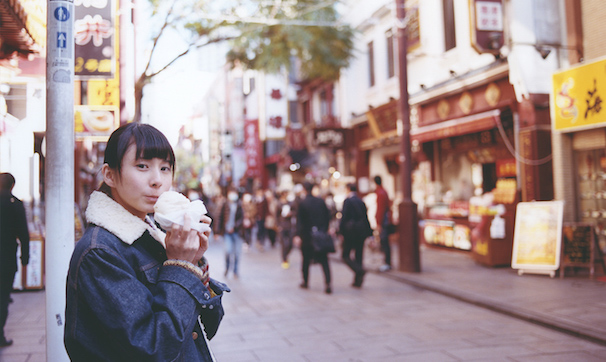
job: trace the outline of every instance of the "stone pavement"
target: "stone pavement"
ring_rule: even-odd
[[[233,291],[224,298],[226,316],[217,335],[210,343],[218,361],[562,361],[606,361],[606,283],[582,277],[551,278],[547,276],[527,274],[520,276],[511,268],[489,268],[476,264],[467,253],[431,248],[421,248],[422,273],[415,274],[392,271],[383,274],[376,271],[381,261],[381,254],[367,250],[365,261],[369,271],[362,289],[351,288],[352,274],[336,255],[332,254],[333,295],[325,295],[321,269],[317,264],[310,268],[310,290],[300,289],[300,252],[295,249],[291,255],[291,269],[280,268],[279,250],[271,249],[261,252],[253,248],[243,254],[239,279],[223,275],[222,241],[215,241],[208,252],[212,276],[229,284]],[[51,291],[14,292],[6,332],[15,345],[0,350],[0,361],[45,361],[45,294]]]

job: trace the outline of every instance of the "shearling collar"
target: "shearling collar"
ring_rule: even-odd
[[[104,228],[116,236],[125,243],[129,245],[142,236],[147,229],[155,240],[157,240],[164,246],[164,234],[158,229],[153,227],[143,220],[132,214],[106,194],[99,191],[95,191],[91,194],[85,215],[88,222]]]

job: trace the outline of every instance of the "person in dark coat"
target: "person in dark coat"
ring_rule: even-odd
[[[1,173],[0,176],[0,323],[1,327],[0,342],[0,347],[10,346],[14,341],[5,338],[4,329],[8,315],[8,308],[15,275],[18,269],[17,260],[18,239],[21,246],[21,264],[24,266],[28,264],[29,258],[29,243],[30,239],[25,210],[22,202],[11,193],[15,184],[15,179],[11,173]]]
[[[313,196],[312,191],[315,186],[307,181],[304,185],[306,196],[299,205],[297,213],[297,234],[303,259],[302,266],[302,271],[303,281],[301,287],[307,289],[309,277],[309,267],[313,259],[322,265],[325,278],[325,292],[328,294],[332,293],[331,284],[331,276],[327,253],[318,254],[314,252],[312,244],[312,228],[315,227],[320,230],[328,233],[330,214],[325,202],[320,198]]]
[[[362,286],[365,271],[363,267],[363,252],[365,239],[373,233],[369,223],[367,213],[367,208],[363,200],[358,197],[356,184],[351,183],[347,185],[348,195],[344,202],[342,210],[342,216],[339,228],[343,238],[342,257],[345,264],[349,266],[355,274],[354,281],[352,286],[358,288]],[[352,251],[356,253],[352,261],[351,255]]]

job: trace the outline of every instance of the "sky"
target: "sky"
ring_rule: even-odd
[[[178,138],[178,131],[185,122],[192,117],[194,108],[202,99],[225,62],[225,44],[222,45],[210,45],[199,50],[191,52],[177,61],[159,75],[153,78],[153,82],[145,87],[142,107],[143,111],[142,118],[143,122],[152,124],[163,132],[174,146]],[[175,31],[169,31],[163,35],[154,56],[154,63],[158,68],[171,61],[178,54],[186,49],[187,44],[181,36]],[[145,22],[139,25],[137,45],[139,49],[137,69],[137,75],[144,69],[146,57],[141,54],[148,54],[152,44],[151,38],[157,31],[153,26],[153,22]],[[150,17],[139,17],[148,19]]]

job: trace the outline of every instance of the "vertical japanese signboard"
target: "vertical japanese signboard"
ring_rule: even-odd
[[[250,178],[259,177],[261,176],[262,164],[262,157],[261,142],[259,136],[259,123],[257,119],[252,119],[254,120],[246,119],[244,127],[244,147],[247,167],[245,175]]]
[[[267,96],[266,101],[266,106],[267,122],[265,130],[266,130],[266,139],[284,139],[286,132],[286,128],[288,125],[288,100],[286,96],[286,90],[287,84],[283,76],[268,76],[266,79],[266,92]]]
[[[504,35],[503,6],[501,0],[470,0],[471,28],[472,46],[480,53],[489,53],[498,54],[501,48],[504,44]]]
[[[603,127],[606,122],[606,110],[603,103],[606,96],[606,58],[594,62],[554,73],[553,78],[553,94],[551,98],[553,113],[553,126],[555,130],[564,132],[599,127]]]
[[[81,79],[96,78],[94,77],[114,78],[116,58],[114,43],[115,33],[114,5],[112,0],[95,0],[89,1],[79,0],[75,0],[74,5],[76,6],[75,27],[75,43],[76,47],[75,74]]]

